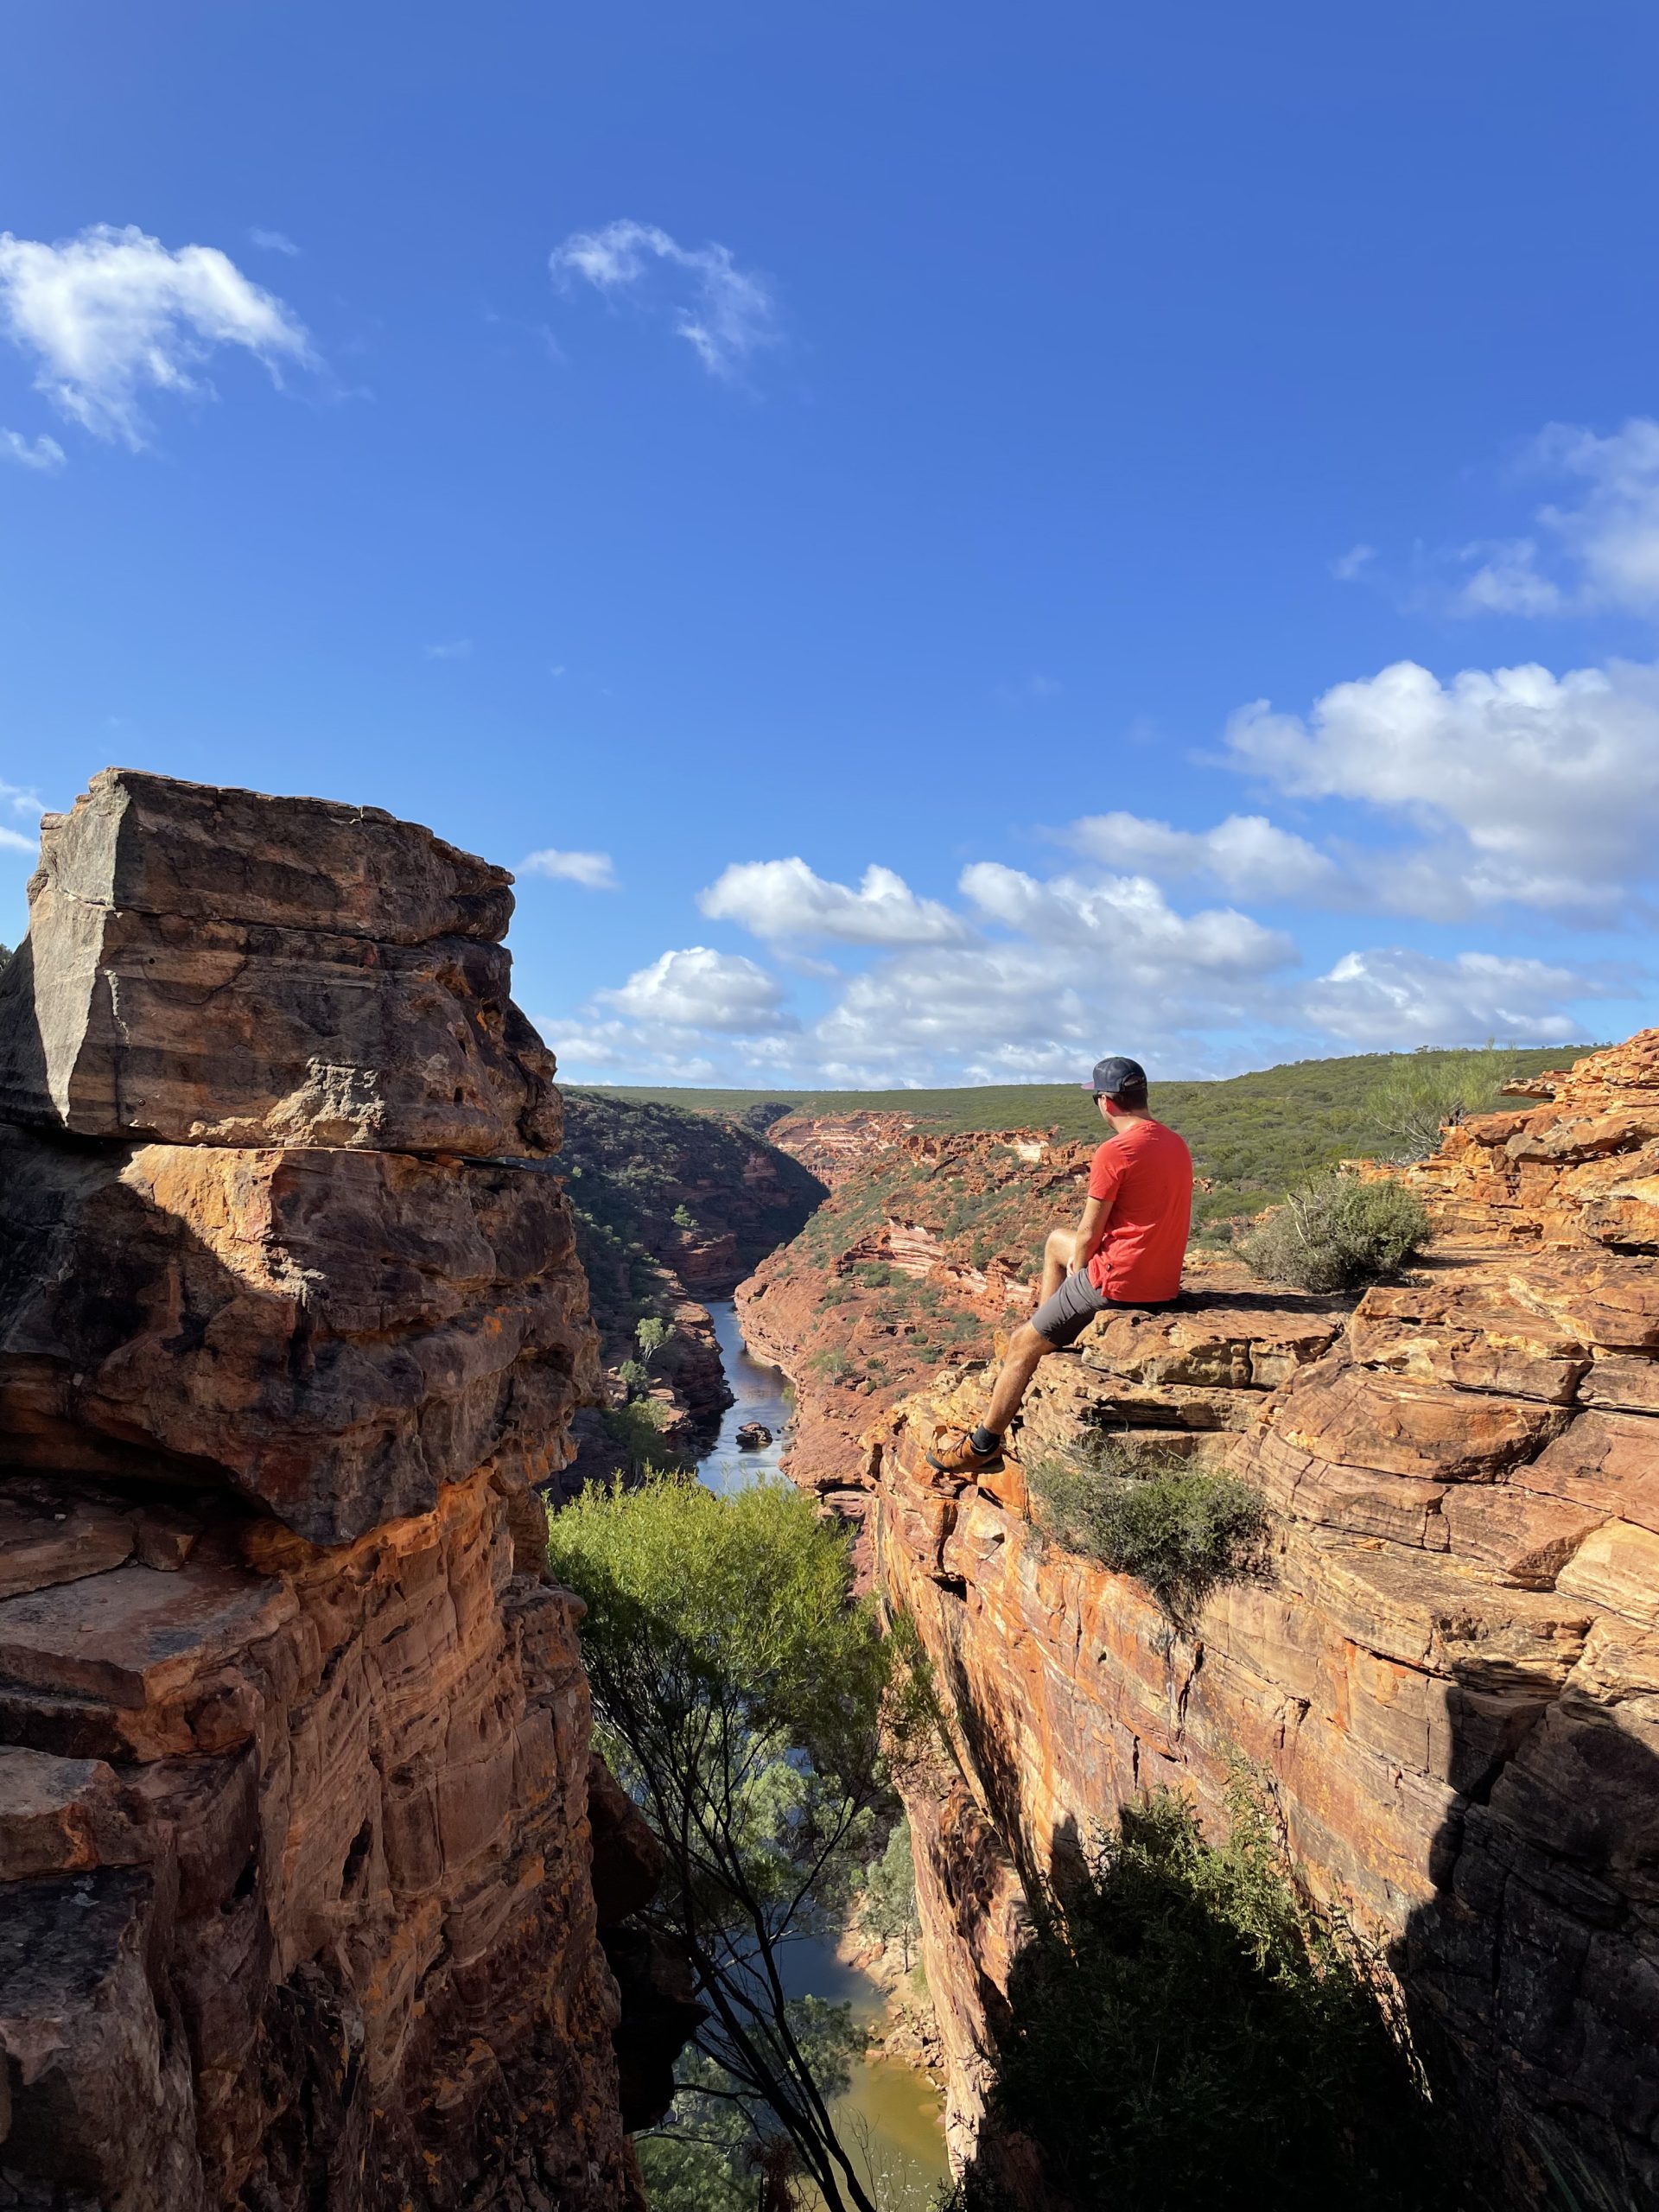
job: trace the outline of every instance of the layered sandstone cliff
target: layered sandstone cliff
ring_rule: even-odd
[[[1443,1232],[1414,1280],[1345,1306],[1268,1292],[1223,1267],[1193,1273],[1179,1311],[1096,1321],[1075,1351],[1045,1362],[1005,1468],[975,1483],[935,1476],[923,1457],[932,1424],[982,1404],[984,1373],[960,1370],[883,1416],[860,1459],[876,1511],[881,1580],[917,1619],[947,1694],[961,1770],[912,1805],[929,1976],[950,2056],[953,2142],[971,2143],[1029,1894],[1136,1790],[1167,1781],[1217,1819],[1231,1764],[1242,1755],[1266,1776],[1291,1850],[1309,1882],[1385,1942],[1434,2086],[1479,2144],[1494,2204],[1545,2203],[1551,2164],[1589,2201],[1659,2206],[1659,1032],[1558,1077],[1548,1102],[1463,1127],[1416,1179],[1433,1194]],[[1191,1634],[1177,1634],[1138,1585],[1046,1542],[1032,1520],[1021,1461],[1128,1430],[1234,1466],[1262,1484],[1274,1514],[1271,1571],[1216,1592]]]
[[[564,1197],[541,1163],[559,1142],[552,1063],[507,995],[510,877],[386,814],[105,772],[67,817],[48,817],[27,943],[0,982],[0,2203],[126,2212],[624,2206],[636,2200],[613,2047],[619,1992],[601,1947],[590,1853],[588,1710],[572,1599],[542,1580],[543,1510],[531,1486],[568,1459],[570,1414],[596,1383],[594,1342]],[[614,1805],[603,1823],[621,1905],[639,1902],[639,1840]]]

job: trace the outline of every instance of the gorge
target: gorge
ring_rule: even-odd
[[[1088,1149],[1062,1129],[942,1128],[896,1110],[712,1116],[557,1090],[551,1059],[509,996],[506,874],[378,810],[216,790],[113,770],[46,829],[27,942],[0,979],[0,2198],[29,2212],[606,2208],[643,2202],[628,2133],[661,2116],[694,1993],[633,1919],[658,1879],[652,1839],[592,1750],[576,1601],[545,1580],[546,1503],[629,1461],[626,1413],[713,1483],[747,1480],[782,1456],[781,1399],[730,1400],[741,1337],[795,1388],[785,1471],[855,1527],[863,1575],[916,1625],[942,1697],[947,1755],[909,1799],[926,1976],[943,2044],[952,2156],[995,2155],[994,2076],[1034,1904],[1137,1792],[1167,1783],[1214,1827],[1240,1758],[1260,1777],[1299,1876],[1382,1947],[1435,2092],[1478,2149],[1492,2207],[1581,2202],[1659,2207],[1659,1032],[1548,1072],[1402,1174],[1432,1209],[1435,1242],[1406,1278],[1343,1299],[1264,1286],[1214,1238],[1195,1244],[1180,1304],[1165,1314],[1106,1316],[1042,1368],[1003,1465],[970,1481],[927,1467],[932,1424],[977,1411],[994,1339],[1024,1313],[1041,1232],[1075,1214]],[[1248,1478],[1271,1510],[1270,1559],[1174,1624],[1141,1587],[1046,1535],[1028,1474],[1125,1438]],[[731,1431],[747,1414],[774,1431],[771,1448],[739,1454]]]

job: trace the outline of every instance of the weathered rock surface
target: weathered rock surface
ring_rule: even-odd
[[[508,995],[510,959],[499,943],[512,910],[510,876],[378,811],[214,791],[123,771],[105,771],[68,816],[45,818],[41,867],[31,882],[29,938],[0,981],[0,1116],[88,1136],[233,1145],[352,1146],[490,1155],[556,1152],[561,1137],[551,1059]]]
[[[1198,1268],[1175,1314],[1105,1320],[1039,1370],[1014,1453],[977,1484],[937,1476],[923,1458],[932,1422],[979,1411],[985,1373],[960,1370],[884,1414],[848,1473],[869,1484],[884,1586],[919,1624],[952,1713],[961,1774],[912,1804],[928,1969],[950,2056],[952,2141],[971,2139],[1023,1897],[1136,1790],[1167,1781],[1218,1822],[1230,1763],[1242,1753],[1267,1776],[1292,1849],[1311,1882],[1385,1942],[1432,2076],[1480,2143],[1494,2205],[1544,2204],[1548,2160],[1606,2202],[1659,2207],[1659,1247],[1642,1195],[1659,1137],[1659,1032],[1557,1077],[1549,1103],[1465,1127],[1419,1172],[1445,1229],[1417,1282],[1371,1291],[1352,1312]],[[1271,1572],[1216,1592],[1190,1636],[1175,1634],[1139,1585],[1047,1543],[1033,1521],[1024,1471],[1044,1454],[1124,1429],[1238,1470],[1261,1484],[1274,1512]]]
[[[629,1977],[649,2024],[632,2039],[599,1926],[649,1892],[652,1862],[626,1799],[592,1774],[575,1599],[543,1582],[544,1513],[530,1484],[568,1459],[570,1411],[594,1387],[595,1346],[561,1186],[537,1165],[457,1160],[462,1122],[512,1154],[532,1155],[557,1127],[547,1056],[517,1041],[505,995],[506,877],[386,815],[110,774],[48,836],[35,911],[42,941],[7,975],[0,1133],[0,2203],[48,2212],[606,2211],[639,2202],[618,2069],[620,2050],[639,2109],[659,2097],[664,2051],[686,2022],[660,1961]],[[348,1045],[340,1116],[296,1106],[293,1038],[314,1014],[325,1051]],[[479,1082],[468,1092],[406,995],[417,972],[449,992]],[[29,1039],[49,1041],[49,1083],[22,1084]],[[502,1014],[487,1051],[474,982]],[[59,956],[83,925],[84,963]]]
[[[13,1464],[82,1468],[158,1479],[226,1480],[314,1541],[349,1541],[385,1519],[431,1508],[442,1486],[487,1463],[518,1488],[563,1465],[569,1416],[595,1382],[594,1354],[568,1210],[556,1178],[531,1168],[424,1160],[404,1154],[193,1146],[67,1146],[38,1132],[0,1127],[0,1427]]]

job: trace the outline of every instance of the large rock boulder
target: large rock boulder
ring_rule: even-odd
[[[29,938],[0,981],[0,1116],[84,1136],[236,1145],[306,1145],[516,1155],[556,1152],[561,1134],[551,1058],[509,996],[510,959],[500,944],[512,906],[509,875],[379,811],[216,791],[124,771],[105,771],[67,816],[46,817],[41,868],[31,881]]]
[[[537,1156],[557,1141],[552,1062],[507,998],[508,876],[378,810],[258,798],[110,771],[67,817],[48,819],[29,937],[0,991],[0,2203],[40,2212],[615,2212],[639,2203],[613,2039],[640,2068],[597,1928],[579,1601],[544,1582],[545,1516],[532,1483],[570,1459],[569,1416],[595,1385],[596,1349],[563,1187]],[[604,1789],[603,1892],[637,1897],[650,1872]],[[677,2022],[642,1979],[651,2086]]]

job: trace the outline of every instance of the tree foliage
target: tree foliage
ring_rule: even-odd
[[[1062,1903],[1050,1899],[1010,1984],[1010,2018],[999,2037],[991,2100],[991,2139],[1020,2134],[1036,2147],[1054,2212],[1117,2204],[1137,2212],[1425,2212],[1458,2202],[1450,2146],[1438,2137],[1377,1963],[1340,1917],[1319,1910],[1297,1892],[1262,1798],[1242,1777],[1232,1793],[1230,1833],[1223,1845],[1206,1842],[1185,1800],[1160,1791],[1124,1809],[1118,1831],[1096,1841],[1081,1880]],[[957,2201],[963,2212],[985,2212],[999,2200],[991,2177],[970,2173]]]
[[[791,1484],[768,1481],[718,1497],[690,1478],[659,1475],[636,1490],[587,1491],[553,1519],[549,1556],[554,1573],[587,1601],[582,1643],[603,1749],[664,1846],[670,1871],[657,1911],[690,1955],[709,2016],[697,2037],[702,2056],[720,2070],[715,2086],[758,2145],[781,2128],[830,2207],[869,2212],[869,2199],[836,2132],[800,2017],[785,1995],[785,1949],[792,1940],[828,1933],[891,1800],[887,1745],[904,1747],[926,1724],[930,1707],[912,1632],[881,1637],[870,1604],[851,1599],[849,1543]]]
[[[882,1852],[865,1870],[860,1907],[861,1928],[880,1942],[901,1944],[904,1969],[909,1970],[914,1947],[920,1940],[921,1929],[909,1823],[902,1818],[893,1826]]]
[[[1517,1072],[1516,1053],[1491,1046],[1484,1050],[1446,1054],[1402,1056],[1367,1097],[1367,1109],[1377,1132],[1390,1146],[1392,1156],[1406,1162],[1423,1159],[1437,1148],[1445,1128],[1465,1118],[1498,1109],[1503,1084]]]
[[[668,1342],[672,1333],[671,1323],[659,1316],[651,1315],[640,1319],[635,1328],[635,1339],[645,1365],[648,1368],[655,1357]]]

